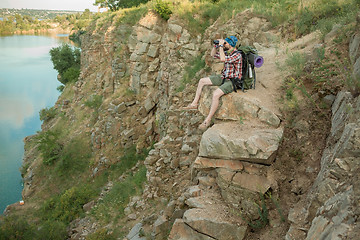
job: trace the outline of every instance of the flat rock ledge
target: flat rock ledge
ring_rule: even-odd
[[[216,124],[205,132],[202,136],[199,149],[199,155],[200,157],[229,160],[240,160],[268,165],[270,165],[274,160],[280,143],[283,136],[283,128],[272,129],[256,126],[255,127],[235,122],[226,122],[224,123]]]

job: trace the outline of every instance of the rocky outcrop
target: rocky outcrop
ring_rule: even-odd
[[[326,238],[333,239],[357,239],[360,234],[358,218],[360,214],[358,206],[360,200],[359,196],[360,190],[358,182],[359,178],[357,173],[360,169],[360,96],[355,97],[349,92],[343,91],[338,93],[332,107],[331,131],[327,140],[327,146],[323,153],[321,160],[321,169],[306,200],[302,201],[290,210],[288,218],[292,223],[285,239],[322,239]],[[358,32],[353,35],[350,42],[349,49],[350,60],[353,65],[353,79],[358,82],[360,77],[359,73],[360,53],[360,36]],[[357,18],[358,25],[360,18]]]
[[[360,96],[354,99],[349,92],[340,92],[337,97],[332,107],[332,125],[331,132],[327,141],[328,145],[323,154],[321,161],[321,169],[306,201],[299,204],[289,213],[289,220],[293,223],[287,235],[287,239],[307,239],[321,239],[327,236],[331,236],[331,239],[353,239],[360,234],[357,219],[360,188],[356,182],[359,180],[357,173],[360,169],[360,124],[359,120],[360,110]],[[308,229],[307,233],[297,229]]]
[[[356,79],[360,79],[360,33],[357,31],[351,38],[349,45],[349,54],[351,63],[353,66],[353,73],[352,71],[353,76],[352,77]],[[360,24],[360,18],[359,16],[360,14],[358,14],[357,22],[357,26],[359,26]]]

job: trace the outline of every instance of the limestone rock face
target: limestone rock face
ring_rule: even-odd
[[[332,107],[332,126],[330,134],[327,140],[327,148],[324,150],[321,161],[321,169],[316,179],[308,196],[306,203],[301,203],[302,211],[304,216],[309,217],[311,213],[315,213],[313,219],[306,219],[311,223],[306,238],[307,240],[328,238],[335,239],[357,239],[360,233],[360,231],[355,220],[358,215],[358,208],[360,189],[357,187],[358,181],[357,173],[360,168],[360,124],[359,120],[360,112],[360,96],[354,99],[349,92],[339,92]],[[293,223],[286,235],[290,238],[294,233],[293,229],[301,227],[302,222],[294,222],[292,219]]]
[[[349,44],[349,54],[351,62],[353,66],[353,78],[355,79],[359,79],[360,77],[360,33],[358,32],[352,36],[352,37]],[[358,24],[356,25],[359,25],[359,21]]]
[[[353,65],[360,56],[360,33],[356,33],[358,34],[354,34],[354,35],[351,39],[351,40],[349,44],[349,53],[351,62]]]
[[[258,163],[267,164],[271,164],[274,159],[277,150],[283,134],[283,128],[273,129],[265,129],[267,128],[260,129],[233,122],[234,123],[226,123],[216,124],[204,133],[201,140],[199,150],[199,157],[218,158],[236,160],[243,160]]]

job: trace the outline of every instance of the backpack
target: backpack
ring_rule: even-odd
[[[250,46],[241,46],[241,45],[236,49],[241,53],[242,57],[242,75],[241,79],[237,78],[230,79],[232,82],[234,89],[235,93],[237,89],[242,89],[243,93],[245,90],[252,89],[250,88],[255,89],[256,79],[255,66],[260,68],[263,63],[263,59],[262,57],[257,55],[257,50],[254,48]]]

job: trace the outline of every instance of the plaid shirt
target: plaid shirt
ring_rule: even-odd
[[[225,58],[224,67],[221,73],[222,77],[222,79],[241,78],[242,76],[242,71],[241,73],[242,67],[242,57],[240,52],[236,50],[235,50],[230,53],[226,52],[225,54]],[[220,54],[218,51],[214,56],[214,58],[220,59]]]

